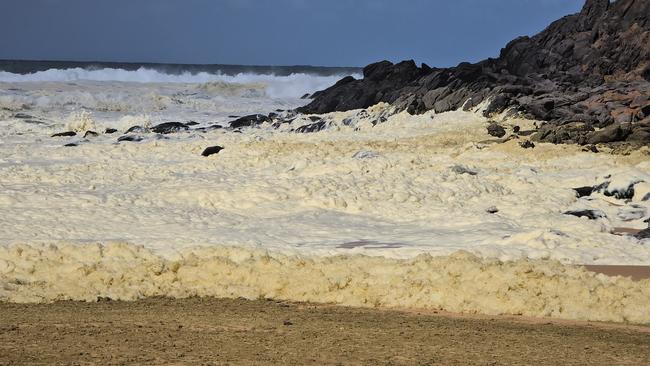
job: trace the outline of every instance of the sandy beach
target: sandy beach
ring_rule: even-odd
[[[36,305],[0,304],[0,365],[33,364],[64,365],[179,364],[226,365],[316,364],[329,365],[516,365],[525,364],[548,365],[568,364],[583,365],[641,365],[650,363],[650,327],[509,317],[467,316],[444,314],[390,311],[268,301],[225,300],[192,298],[183,300],[155,298],[134,302],[104,302],[94,303],[62,302]]]

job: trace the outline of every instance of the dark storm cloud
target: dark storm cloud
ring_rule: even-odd
[[[0,58],[29,59],[144,61],[192,63],[356,65],[362,65],[381,59],[398,60],[411,58],[437,66],[449,66],[464,60],[473,61],[498,54],[499,48],[515,36],[538,32],[554,19],[579,10],[582,0],[359,0],[59,0],[0,0],[2,15],[0,23]]]

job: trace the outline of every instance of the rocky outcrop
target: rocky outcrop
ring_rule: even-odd
[[[468,110],[484,102],[483,114],[490,117],[508,110],[525,117],[549,122],[534,136],[537,141],[560,143],[606,143],[625,141],[650,144],[650,1],[644,0],[587,0],[581,12],[558,20],[542,32],[532,37],[520,37],[507,44],[497,59],[488,59],[474,64],[462,63],[452,68],[432,68],[424,64],[419,68],[412,60],[394,64],[384,61],[364,67],[362,80],[346,77],[328,89],[314,93],[312,103],[298,109],[301,113],[323,113],[365,108],[380,102],[387,102],[412,114],[419,114],[429,110],[441,112],[462,108]]]

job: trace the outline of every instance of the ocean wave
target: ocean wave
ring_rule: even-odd
[[[265,85],[267,96],[274,98],[298,98],[302,95],[324,89],[332,85],[345,75],[334,75],[326,76],[304,73],[295,73],[285,76],[279,76],[272,74],[242,73],[231,75],[204,72],[194,73],[187,72],[178,74],[169,74],[156,70],[142,67],[134,71],[121,69],[107,68],[92,70],[82,68],[52,69],[26,74],[17,74],[4,71],[0,71],[0,82],[64,82],[87,81],[115,82],[154,83],[193,83],[202,84],[219,82],[233,84],[244,84]]]
[[[0,246],[0,300],[14,302],[47,302],[59,300],[96,301],[101,298],[129,300],[158,296],[181,298],[196,296],[257,299],[262,298],[293,301],[303,301],[369,307],[441,309],[454,312],[558,317],[567,319],[640,323],[650,323],[650,280],[635,282],[627,278],[598,275],[576,266],[566,266],[554,261],[522,260],[506,262],[480,258],[463,251],[446,257],[435,257],[425,254],[409,259],[394,259],[356,255],[327,257],[291,255],[240,247],[199,247],[183,249],[169,259],[143,247],[125,243],[79,245],[71,244]]]

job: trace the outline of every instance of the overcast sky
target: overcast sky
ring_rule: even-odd
[[[381,59],[395,60],[412,59],[434,66],[451,66],[463,61],[477,61],[484,58],[497,56],[501,47],[516,36],[534,34],[559,17],[579,11],[584,0],[0,0],[0,59],[77,60],[278,65],[306,64],[332,66],[362,66]]]

